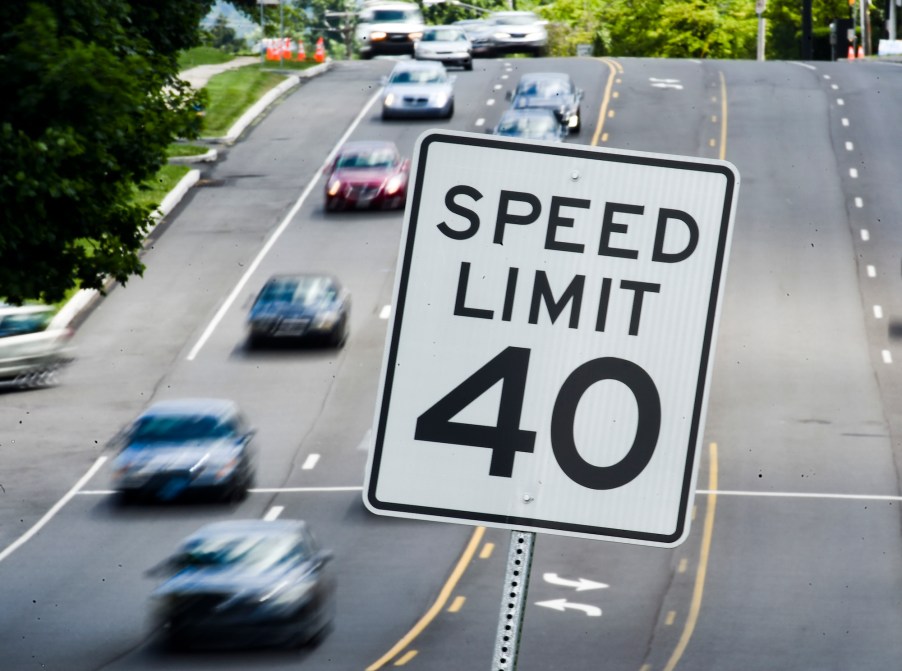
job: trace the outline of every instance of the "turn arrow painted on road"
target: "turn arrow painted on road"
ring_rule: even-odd
[[[578,592],[586,591],[596,589],[602,589],[610,587],[607,584],[593,581],[587,579],[581,578],[574,580],[559,577],[556,573],[543,573],[543,579],[549,583],[558,586],[574,588]]]
[[[544,607],[563,612],[567,609],[578,610],[583,611],[587,617],[600,617],[603,611],[597,607],[589,605],[569,602],[565,598],[547,601],[537,602],[535,605]]]

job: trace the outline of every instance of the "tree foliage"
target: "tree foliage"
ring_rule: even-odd
[[[0,297],[16,302],[33,298],[56,301],[75,285],[101,289],[107,276],[123,282],[144,269],[139,257],[145,231],[151,222],[149,208],[133,204],[133,187],[150,179],[164,163],[166,148],[176,136],[195,137],[200,127],[195,108],[201,101],[177,76],[177,51],[195,45],[200,21],[213,0],[5,0],[0,5],[0,215]]]

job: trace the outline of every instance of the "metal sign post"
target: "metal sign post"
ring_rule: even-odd
[[[492,671],[515,671],[516,667],[527,595],[536,534],[532,532],[512,531],[506,571],[493,660]]]

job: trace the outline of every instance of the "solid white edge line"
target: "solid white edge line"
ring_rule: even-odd
[[[96,473],[107,460],[107,456],[100,456],[91,467],[61,499],[44,514],[34,525],[15,541],[0,553],[0,562],[6,559],[35,535],[65,506]]]
[[[320,179],[322,167],[328,165],[348,138],[381,95],[383,90],[381,86],[374,94],[330,152],[323,164],[316,172],[299,197],[297,201],[254,259],[224,302],[198,340],[187,355],[186,360],[193,361],[212,334],[234,302],[238,295],[269,251],[274,245],[300,209]]]
[[[893,502],[902,501],[902,496],[894,495],[868,495],[846,494],[812,493],[774,492],[762,492],[730,490],[696,490],[696,493],[702,495],[711,494],[715,494],[719,496],[785,498],[823,499],[842,500],[883,501]]]
[[[361,486],[326,486],[322,487],[316,487],[254,488],[248,489],[249,493],[262,493],[269,494],[292,493],[323,493],[360,492],[364,488]],[[107,496],[116,494],[116,490],[84,490],[76,492],[77,495],[86,496]]]

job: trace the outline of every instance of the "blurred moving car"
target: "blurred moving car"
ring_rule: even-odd
[[[453,76],[449,76],[441,63],[428,61],[398,62],[384,84],[382,118],[440,117],[452,118],[454,110]]]
[[[467,36],[471,44],[471,53],[472,57],[491,56],[491,39],[492,25],[486,19],[464,19],[462,20],[454,21],[452,25],[463,29]]]
[[[409,159],[402,158],[395,144],[389,141],[355,141],[344,144],[334,159],[323,171],[326,176],[325,205],[327,211],[346,208],[403,208],[406,202],[410,163]]]
[[[363,59],[369,59],[381,55],[412,55],[414,51],[414,44],[420,38],[425,27],[425,22],[419,8],[416,4],[404,2],[376,2],[368,4],[358,15],[356,33],[360,54]]]
[[[169,501],[190,492],[209,493],[228,500],[244,499],[254,480],[254,450],[251,442],[255,433],[234,401],[210,398],[196,398],[162,401],[154,404],[143,412],[112,441],[120,450],[113,462],[113,487],[126,499],[148,497]]]
[[[581,89],[577,88],[569,75],[565,73],[547,72],[523,74],[514,91],[509,96],[512,100],[511,107],[515,109],[536,108],[552,110],[562,124],[575,134],[581,131],[581,115],[580,104],[583,93]]]
[[[491,13],[487,19],[492,29],[490,33],[491,41],[490,48],[491,54],[522,53],[530,54],[534,56],[542,56],[546,54],[548,37],[546,28],[547,22],[534,13],[527,11],[499,11]]]
[[[567,130],[560,122],[553,112],[547,109],[538,109],[526,108],[507,110],[502,116],[498,124],[491,132],[496,135],[526,139],[561,142],[567,135]]]
[[[51,325],[55,310],[52,306],[38,305],[15,306],[0,304],[0,381],[12,381],[15,385],[33,387],[55,383],[57,370],[74,358],[71,343],[72,331],[67,328],[56,328]]]
[[[471,44],[464,30],[458,27],[449,26],[426,27],[421,38],[415,45],[414,56],[416,60],[425,60],[438,61],[446,66],[453,65],[459,66],[467,70],[473,70],[471,50]]]
[[[174,647],[236,645],[254,646],[271,645],[302,645],[311,641],[327,628],[333,619],[335,580],[328,565],[333,555],[321,548],[304,521],[255,519],[221,521],[206,525],[184,540],[173,555],[148,573],[164,577],[151,595],[152,612]]]
[[[248,343],[251,347],[278,340],[300,341],[306,339],[324,340],[327,344],[337,347],[343,346],[348,336],[351,304],[349,292],[342,287],[336,278],[327,274],[277,274],[268,280],[255,299],[247,319],[248,332]]]

